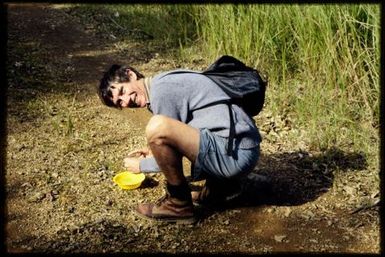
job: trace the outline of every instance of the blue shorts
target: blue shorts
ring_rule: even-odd
[[[220,137],[211,132],[207,129],[201,129],[200,134],[199,153],[191,171],[191,178],[194,180],[201,180],[208,177],[206,176],[220,178],[234,178],[249,174],[256,166],[260,152],[259,145],[250,149],[240,149],[236,143],[234,150],[231,156],[227,154],[227,146],[228,142],[227,138]]]

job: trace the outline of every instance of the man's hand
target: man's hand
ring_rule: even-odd
[[[126,156],[129,157],[145,157],[150,156],[148,157],[152,156],[152,155],[151,151],[147,148],[142,148],[144,149],[135,150],[131,152]]]
[[[133,173],[140,173],[140,160],[144,159],[144,158],[152,156],[152,154],[150,150],[145,148],[144,149],[136,150],[129,153],[127,158],[124,159],[124,168],[125,166],[128,170],[129,171]]]

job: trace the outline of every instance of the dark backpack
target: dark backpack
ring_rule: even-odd
[[[201,72],[208,77],[221,87],[224,92],[231,97],[231,101],[221,101],[212,103],[201,108],[221,103],[226,103],[229,109],[230,121],[229,136],[228,141],[227,154],[231,156],[233,145],[233,141],[235,134],[235,126],[231,108],[231,104],[236,104],[242,108],[250,117],[256,116],[262,110],[265,98],[266,82],[262,79],[257,70],[247,66],[242,62],[231,56],[224,55],[212,64],[205,71]]]
[[[207,76],[219,86],[220,86],[225,93],[231,97],[231,102],[238,105],[251,117],[258,115],[261,110],[262,110],[265,98],[266,82],[262,79],[257,70],[247,66],[242,62],[231,56],[224,55],[212,64],[204,71],[201,73]]]

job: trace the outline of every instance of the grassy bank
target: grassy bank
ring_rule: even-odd
[[[201,8],[202,25],[198,27],[198,36],[207,46],[207,55],[213,58],[222,53],[232,54],[268,73],[270,80],[269,104],[275,111],[282,112],[288,107],[298,125],[307,127],[309,138],[315,147],[324,148],[348,143],[361,149],[368,147],[366,137],[376,132],[370,128],[378,126],[379,66],[379,6],[343,5],[240,5],[208,5]]]
[[[121,33],[123,28],[134,36],[144,35],[154,39],[154,44],[162,44],[166,47],[177,49],[177,57],[187,62],[196,59],[202,59],[208,64],[222,54],[233,55],[262,71],[269,79],[266,107],[275,114],[280,114],[290,121],[294,127],[302,128],[305,134],[302,138],[311,148],[320,150],[335,147],[364,152],[374,167],[378,165],[379,92],[380,56],[380,5],[341,4],[337,5],[261,5],[253,4],[245,5],[225,4],[217,5],[83,5],[84,10],[93,11],[103,9],[103,15],[110,18],[103,24],[105,31],[115,31],[115,35]]]

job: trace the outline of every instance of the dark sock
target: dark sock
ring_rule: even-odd
[[[172,185],[167,182],[167,186],[166,184],[167,190],[171,196],[180,200],[185,201],[191,201],[191,190],[187,182],[183,182],[182,184],[178,185]]]

